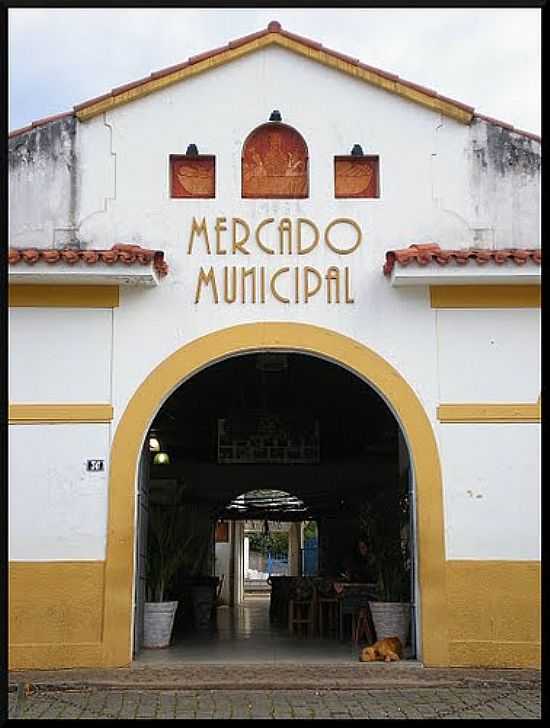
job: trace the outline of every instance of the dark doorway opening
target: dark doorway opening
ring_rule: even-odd
[[[224,630],[237,641],[268,633],[270,645],[290,634],[287,605],[273,609],[275,571],[273,553],[268,567],[252,570],[268,576],[266,589],[258,589],[259,593],[246,595],[247,536],[252,530],[274,532],[273,524],[288,534],[288,577],[318,579],[317,602],[328,580],[352,594],[351,585],[369,585],[369,600],[407,604],[410,622],[406,640],[405,657],[416,657],[414,510],[409,454],[397,420],[379,394],[356,375],[329,361],[303,353],[261,353],[236,356],[209,366],[179,386],[160,409],[146,438],[140,471],[140,502],[149,506],[139,508],[136,591],[135,654],[142,658],[141,641],[145,584],[151,544],[147,544],[147,516],[149,508],[168,507],[177,491],[182,516],[177,527],[184,553],[167,591],[167,598],[179,601],[170,651],[200,639],[210,648]],[[314,655],[314,646],[332,640],[335,648],[350,644],[355,648],[344,653],[355,659],[366,638],[353,641],[354,614],[364,601],[342,611],[342,589],[333,608],[341,610],[331,634],[320,634],[319,603],[311,616],[312,627],[301,647]],[[192,592],[193,585],[211,583],[213,606],[208,629],[200,629]],[[305,523],[315,523],[315,569],[311,567],[311,552],[306,566]],[[233,651],[227,643],[227,660]]]

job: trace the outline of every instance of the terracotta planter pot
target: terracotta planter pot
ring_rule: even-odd
[[[169,646],[174,622],[175,613],[178,605],[177,601],[170,602],[146,602],[144,614],[144,633],[143,648],[161,648]]]
[[[410,603],[392,602],[374,602],[369,602],[369,604],[376,633],[377,640],[397,636],[401,641],[404,648],[407,643],[409,635],[411,613],[410,612]]]

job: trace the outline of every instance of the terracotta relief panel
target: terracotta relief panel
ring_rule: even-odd
[[[170,193],[172,198],[215,198],[215,157],[208,155],[200,155],[193,157],[182,155],[170,155]]]
[[[243,149],[242,168],[242,197],[247,198],[304,198],[308,196],[308,159],[307,146],[299,133],[284,124],[270,123],[257,128],[248,138]]]
[[[335,158],[335,198],[379,198],[379,160],[377,156],[343,156]]]

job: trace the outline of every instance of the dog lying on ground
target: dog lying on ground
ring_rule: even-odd
[[[400,639],[396,636],[379,640],[370,646],[363,648],[360,655],[360,661],[364,662],[377,661],[383,661],[388,662],[402,659],[403,649]]]

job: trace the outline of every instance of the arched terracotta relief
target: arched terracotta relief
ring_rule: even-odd
[[[270,122],[255,129],[248,137],[243,146],[242,163],[242,198],[307,198],[309,193],[308,172],[308,152],[306,143],[300,134],[289,126],[275,122]]]
[[[379,156],[351,156],[335,156],[335,198],[379,198]]]

